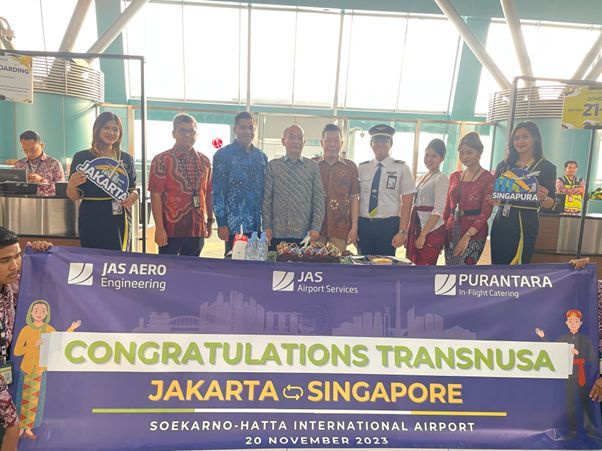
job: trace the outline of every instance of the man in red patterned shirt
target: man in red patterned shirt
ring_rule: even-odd
[[[23,132],[20,136],[20,142],[26,157],[17,161],[14,167],[18,169],[26,169],[28,181],[34,183],[38,183],[38,195],[43,196],[54,196],[56,192],[55,187],[55,182],[64,181],[65,179],[63,168],[60,161],[46,154],[43,149],[45,145],[38,133],[31,130]]]
[[[0,367],[7,367],[8,352],[13,336],[15,316],[15,308],[18,291],[18,284],[21,268],[21,260],[22,252],[16,234],[0,226],[0,321],[2,325],[2,333],[0,333]],[[3,432],[1,450],[16,450],[19,432],[17,412],[4,378],[0,372],[0,428]],[[37,241],[27,244],[37,251],[46,251],[52,244],[44,241]]]
[[[203,247],[205,238],[209,238],[212,231],[211,226],[213,222],[212,175],[209,159],[203,154],[194,149],[197,131],[196,119],[187,114],[178,114],[173,120],[173,136],[175,140],[174,147],[155,156],[152,162],[150,171],[149,190],[151,194],[151,207],[156,226],[155,241],[159,247],[159,253],[163,254],[199,256]]]

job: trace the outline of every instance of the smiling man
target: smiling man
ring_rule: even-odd
[[[342,132],[339,126],[335,124],[328,124],[323,128],[321,143],[323,154],[318,160],[319,167],[325,193],[325,217],[319,240],[324,243],[330,242],[342,252],[346,250],[348,244],[353,244],[357,246],[357,235],[359,211],[359,194],[358,171],[357,167],[353,161],[343,158],[340,154],[343,145]]]
[[[363,255],[387,255],[394,256],[397,248],[405,244],[410,216],[413,194],[416,190],[411,171],[405,162],[392,159],[390,155],[395,131],[391,126],[384,124],[378,124],[369,129],[371,139],[370,143],[375,156],[373,160],[364,162],[359,165],[360,201],[359,236],[359,245]]]
[[[264,228],[270,242],[270,249],[274,250],[281,241],[292,242],[299,244],[308,233],[312,242],[319,238],[325,212],[324,193],[318,164],[314,161],[301,156],[305,141],[303,128],[295,124],[284,129],[282,141],[286,151],[285,156],[270,161],[266,172],[262,212]]]
[[[20,136],[20,143],[26,158],[19,159],[13,166],[18,169],[26,169],[28,181],[34,183],[39,183],[38,190],[38,195],[43,196],[54,196],[56,192],[55,189],[55,182],[64,181],[65,179],[63,168],[59,160],[49,156],[44,151],[45,144],[38,133],[31,130],[23,132]]]
[[[156,227],[155,234],[155,242],[159,247],[159,254],[199,256],[204,245],[204,239],[211,237],[213,218],[212,183],[212,173],[209,159],[202,153],[194,149],[197,133],[197,122],[191,115],[182,113],[174,116],[172,135],[175,141],[173,148],[156,155],[152,160],[148,188],[151,194],[151,208]]]
[[[225,243],[225,254],[231,251],[234,235],[240,231],[241,227],[244,233],[250,236],[252,232],[261,232],[261,213],[265,171],[267,166],[267,157],[262,150],[254,146],[252,142],[255,135],[255,123],[250,113],[242,112],[236,115],[233,129],[235,137],[235,142],[220,149],[215,153],[213,161],[213,205],[218,227],[218,235]]]

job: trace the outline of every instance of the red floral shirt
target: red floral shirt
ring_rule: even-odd
[[[204,237],[207,219],[213,217],[212,182],[212,173],[209,159],[203,154],[194,150],[188,151],[179,150],[174,147],[155,156],[151,165],[149,181],[149,192],[161,194],[164,226],[168,237]],[[194,196],[199,196],[200,208],[194,208],[193,201]]]
[[[488,226],[487,221],[493,211],[493,206],[489,203],[489,199],[492,194],[495,178],[489,171],[484,170],[476,180],[467,182],[462,180],[462,171],[457,171],[451,174],[449,181],[449,189],[445,208],[443,218],[445,224],[446,230],[452,230],[454,225],[454,209],[458,208],[464,211],[471,210],[481,210],[478,215],[460,216],[460,237],[471,227],[477,228],[477,233],[471,238],[474,240],[483,240],[487,238],[488,232]]]
[[[59,160],[49,156],[43,152],[41,156],[30,162],[27,158],[20,159],[13,166],[18,169],[26,169],[28,174],[39,174],[42,178],[42,184],[38,185],[38,195],[43,196],[54,196],[56,192],[55,189],[55,182],[65,180],[63,168]]]

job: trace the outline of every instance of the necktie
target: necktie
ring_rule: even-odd
[[[378,198],[379,192],[379,188],[381,175],[382,163],[378,163],[376,171],[372,182],[370,194],[369,207],[369,217],[375,217],[377,213]]]

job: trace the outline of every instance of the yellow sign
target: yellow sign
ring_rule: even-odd
[[[597,128],[602,126],[602,89],[594,89],[584,86],[567,86],[565,89],[565,96],[563,108],[562,123],[563,128],[572,129]]]

